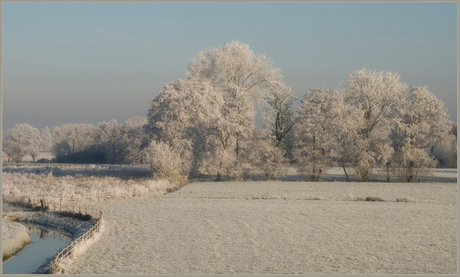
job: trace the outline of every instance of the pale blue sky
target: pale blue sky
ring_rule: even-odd
[[[427,86],[447,107],[452,121],[457,119],[457,3],[174,3],[3,3],[3,108],[4,130],[20,123],[28,123],[37,128],[57,126],[67,123],[97,123],[114,119],[121,123],[131,117],[145,116],[152,100],[166,83],[184,77],[188,65],[199,51],[224,45],[234,40],[247,44],[256,54],[265,54],[272,59],[274,66],[282,70],[287,85],[291,87],[300,100],[308,89],[314,87],[340,89],[349,72],[363,68],[398,72],[401,76],[401,81],[410,86]]]

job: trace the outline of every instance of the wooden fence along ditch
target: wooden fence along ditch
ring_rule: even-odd
[[[74,257],[74,253],[77,248],[83,243],[92,238],[99,232],[102,224],[102,212],[100,212],[100,216],[96,224],[89,230],[84,234],[64,248],[59,252],[57,254],[55,258],[52,263],[52,269],[51,274],[62,274],[69,273],[61,266],[64,261],[73,257]]]
[[[96,233],[100,231],[102,224],[102,211],[94,210],[95,214],[93,214],[93,209],[90,210],[90,214],[87,213],[87,209],[86,207],[83,215],[81,207],[78,207],[79,211],[78,214],[75,210],[75,206],[72,206],[72,210],[62,209],[62,205],[60,203],[59,208],[59,213],[65,213],[72,214],[78,216],[91,216],[91,218],[97,218],[96,224],[90,229],[78,238],[72,242],[60,251],[56,256],[52,263],[51,270],[51,274],[61,274],[70,273],[63,268],[62,264],[68,259],[70,259],[74,257],[76,249],[78,249],[81,244],[94,237]],[[40,203],[40,209],[47,211],[50,209],[46,200],[45,199],[41,199],[37,201],[29,199],[29,202],[32,209],[36,207],[35,203]],[[56,212],[56,205],[53,205]]]

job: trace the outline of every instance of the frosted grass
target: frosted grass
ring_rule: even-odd
[[[177,186],[166,180],[154,180],[151,178],[137,178],[131,176],[140,176],[146,169],[129,166],[120,166],[70,165],[72,166],[52,167],[44,166],[16,167],[5,167],[2,176],[2,193],[3,201],[12,203],[27,204],[30,199],[40,199],[45,198],[51,207],[69,203],[83,205],[91,203],[121,199],[148,197],[155,197],[163,194]]]

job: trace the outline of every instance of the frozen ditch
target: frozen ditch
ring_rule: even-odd
[[[58,251],[72,241],[71,234],[59,229],[49,229],[43,226],[32,224],[25,224],[30,233],[31,243],[28,245],[18,253],[6,260],[3,264],[3,274],[21,274],[44,273],[46,272],[46,268]]]
[[[3,203],[3,234],[2,238],[3,256],[6,256],[5,249],[12,248],[10,255],[16,252],[32,238],[32,242],[9,261],[4,264],[3,273],[51,273],[57,270],[65,272],[66,268],[75,258],[86,250],[97,238],[101,229],[102,219],[97,217],[92,219],[87,215],[74,214],[70,212],[65,212],[65,214],[39,211],[21,206]],[[66,251],[65,259],[56,259],[56,254],[63,248],[70,251]],[[23,235],[17,236],[16,229],[21,231]],[[37,228],[39,234],[34,234]],[[28,226],[29,230],[23,226]],[[97,230],[94,229],[97,224]]]

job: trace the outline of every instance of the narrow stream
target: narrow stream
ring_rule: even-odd
[[[36,225],[25,225],[29,229],[31,236],[31,243],[28,245],[18,253],[7,260],[3,264],[3,274],[20,274],[43,273],[41,272],[37,272],[40,268],[50,262],[60,250],[72,241],[70,234],[63,232],[62,233],[57,230],[52,230],[42,226]]]

